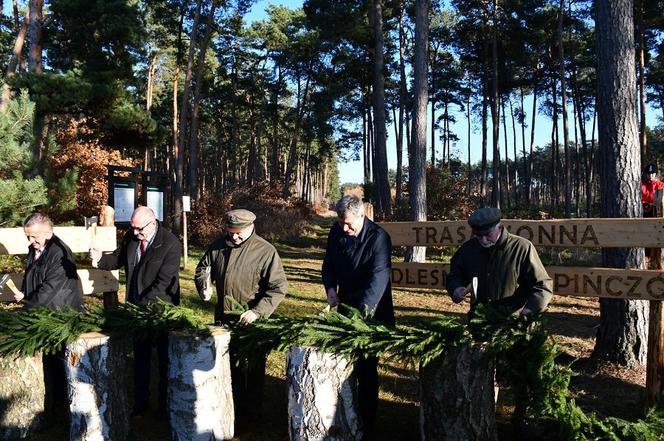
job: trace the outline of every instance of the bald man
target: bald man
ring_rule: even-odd
[[[92,263],[102,269],[112,270],[124,267],[127,281],[126,300],[137,305],[146,306],[160,300],[177,305],[180,301],[179,268],[182,247],[177,237],[163,227],[156,218],[154,213],[149,207],[138,207],[132,214],[130,228],[123,238],[121,246],[111,254],[105,254],[95,249],[89,250]],[[140,340],[134,340],[134,403],[133,416],[140,416],[149,408],[150,360],[153,346],[156,346],[159,360],[159,414],[166,416],[167,356],[167,337],[153,343]]]

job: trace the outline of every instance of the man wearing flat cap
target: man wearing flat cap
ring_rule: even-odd
[[[501,223],[501,211],[496,208],[480,208],[471,214],[468,222],[472,229],[474,237],[464,243],[452,257],[450,272],[447,278],[447,289],[455,303],[462,302],[468,292],[466,288],[476,276],[478,280],[477,293],[477,302],[491,304],[506,312],[513,313],[519,312],[524,315],[540,312],[546,308],[552,296],[552,281],[543,266],[534,245],[526,239],[510,233]]]
[[[241,325],[249,325],[260,318],[269,317],[285,297],[287,290],[287,281],[280,257],[273,246],[255,233],[254,222],[257,216],[249,210],[235,209],[224,214],[224,235],[215,240],[207,249],[196,268],[195,283],[202,300],[210,301],[212,294],[210,282],[216,284],[217,300],[215,308],[215,322],[219,325],[229,321],[224,312],[232,308],[235,302],[247,305],[248,309],[239,318]],[[265,359],[258,361],[248,369],[238,369],[233,352],[231,356],[234,401],[236,405],[236,415],[238,419],[250,420],[259,417],[265,370]]]

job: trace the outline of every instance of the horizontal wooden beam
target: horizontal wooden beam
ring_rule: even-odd
[[[529,239],[535,246],[596,248],[625,247],[664,247],[664,218],[618,218],[614,219],[608,218],[596,219],[588,218],[586,219],[540,220],[503,220],[504,225],[513,233]],[[436,222],[396,222],[380,224],[391,236],[393,246],[458,246],[472,237],[472,232],[466,221],[438,221]]]
[[[554,293],[558,295],[568,295],[590,297],[654,300],[664,300],[664,272],[653,270],[639,270],[584,267],[570,267],[550,266],[545,268],[554,282]],[[393,263],[392,272],[392,286],[397,287],[437,289],[445,289],[447,275],[449,271],[449,265],[433,263],[401,263]]]
[[[24,233],[23,228],[2,228],[0,231],[0,255],[24,255],[28,253],[29,243]],[[79,253],[88,252],[91,245],[91,230],[84,227],[56,227],[54,229],[54,233],[68,245],[74,253]],[[117,238],[116,227],[96,227],[96,247],[104,251],[112,251],[116,249]]]
[[[80,279],[83,292],[84,295],[97,294],[107,292],[119,291],[119,271],[109,271],[97,269],[81,269],[77,271]],[[0,302],[13,301],[13,295],[6,285],[0,293]],[[11,279],[20,290],[23,278],[23,273],[11,274]]]

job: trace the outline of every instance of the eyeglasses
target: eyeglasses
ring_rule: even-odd
[[[152,220],[150,221],[142,227],[137,227],[131,226],[131,227],[133,231],[141,233],[146,228],[155,221]]]

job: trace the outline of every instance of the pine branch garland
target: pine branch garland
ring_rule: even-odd
[[[354,358],[371,356],[382,357],[426,365],[454,346],[476,342],[485,343],[489,351],[496,355],[499,368],[504,374],[521,405],[526,409],[526,416],[545,428],[549,439],[583,440],[659,440],[664,432],[664,409],[653,410],[642,420],[631,422],[616,418],[600,419],[597,415],[584,413],[569,396],[570,368],[555,363],[560,350],[543,328],[539,317],[528,318],[514,317],[480,305],[476,307],[468,325],[454,319],[442,317],[435,319],[424,318],[412,321],[406,326],[390,327],[361,315],[356,309],[347,316],[332,311],[321,317],[275,317],[242,327],[236,321],[228,325],[233,333],[232,348],[240,357],[248,362],[273,350],[282,351],[293,345],[308,346]],[[146,308],[125,304],[116,309],[93,308],[86,314],[71,311],[55,311],[39,308],[19,313],[0,311],[0,356],[29,356],[37,352],[54,353],[86,332],[101,332],[119,336],[154,339],[173,331],[202,335],[210,334],[208,327],[190,310],[159,302]],[[229,313],[239,315],[242,310]]]

